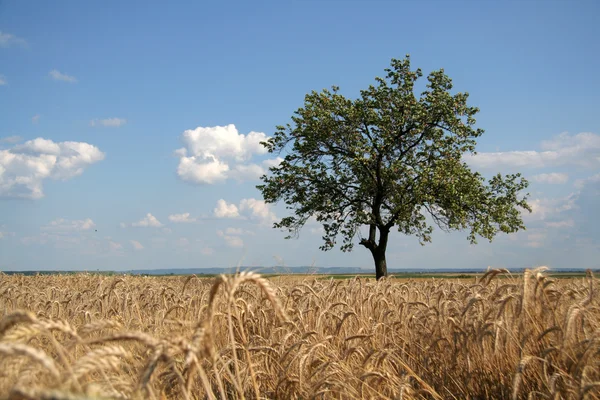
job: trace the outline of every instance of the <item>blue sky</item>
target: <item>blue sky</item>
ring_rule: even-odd
[[[526,216],[528,231],[469,246],[465,233],[434,235],[433,243],[421,248],[416,238],[393,234],[388,249],[389,268],[525,267],[543,265],[554,267],[600,267],[600,214],[600,123],[597,118],[600,101],[600,28],[597,23],[600,7],[597,1],[449,2],[335,1],[180,3],[136,2],[55,2],[1,1],[0,6],[0,270],[55,269],[115,270],[138,268],[225,267],[239,265],[282,265],[351,266],[373,268],[369,252],[357,246],[353,253],[321,252],[319,225],[307,225],[297,240],[283,240],[284,234],[269,227],[274,219],[287,215],[281,205],[266,207],[255,187],[257,175],[273,161],[256,143],[274,132],[274,127],[288,122],[307,92],[337,85],[351,98],[381,75],[391,59],[411,55],[412,64],[427,73],[442,67],[453,80],[456,91],[469,91],[471,103],[481,109],[476,125],[486,130],[478,145],[479,154],[466,160],[485,174],[522,171],[529,180],[534,213]]]

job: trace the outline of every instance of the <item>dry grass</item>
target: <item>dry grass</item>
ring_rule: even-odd
[[[519,277],[495,278],[507,271],[491,271],[476,281],[428,280],[401,282],[392,279],[379,282],[358,278],[347,280],[285,279],[268,281],[253,272],[207,280],[193,277],[111,277],[83,274],[71,276],[0,276],[0,398],[21,399],[89,399],[94,398],[173,399],[260,398],[295,399],[323,398],[444,399],[512,398],[517,399],[600,399],[600,306],[596,278],[551,281],[539,268]]]

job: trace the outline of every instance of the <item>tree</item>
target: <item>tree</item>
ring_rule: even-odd
[[[472,171],[462,159],[464,153],[475,153],[476,140],[485,131],[474,128],[478,108],[467,105],[468,93],[451,94],[452,82],[442,69],[429,74],[425,91],[417,98],[415,94],[415,82],[423,75],[420,69],[411,72],[409,55],[403,60],[393,58],[384,78],[375,78],[376,84],[360,92],[360,97],[352,100],[341,95],[338,87],[306,95],[304,106],[298,109],[292,117],[292,124],[277,127],[276,133],[263,144],[270,153],[286,153],[280,165],[269,168],[270,174],[261,176],[262,184],[257,186],[268,204],[283,200],[294,215],[285,217],[273,225],[289,232],[288,238],[297,235],[309,218],[313,217],[324,226],[322,250],[331,250],[341,236],[341,251],[352,251],[355,237],[373,256],[377,279],[387,275],[386,252],[390,231],[395,227],[403,234],[417,236],[421,245],[430,242],[434,224],[446,231],[470,229],[468,240],[474,244],[478,235],[491,241],[498,232],[511,233],[525,228],[520,209],[531,210],[527,202],[528,194],[520,194],[529,184],[520,174],[497,175],[487,182],[480,173]],[[362,226],[368,226],[368,236],[362,237],[360,230]]]

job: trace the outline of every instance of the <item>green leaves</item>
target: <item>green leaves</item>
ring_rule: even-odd
[[[468,93],[452,93],[452,80],[441,70],[430,73],[425,91],[417,98],[414,92],[415,82],[423,75],[420,69],[411,70],[409,56],[401,60],[393,58],[384,78],[378,78],[354,100],[342,96],[337,88],[306,94],[303,106],[294,113],[291,124],[278,127],[272,138],[263,144],[270,153],[285,153],[284,161],[278,166],[270,168],[270,174],[262,177],[263,184],[258,187],[267,203],[283,201],[294,214],[274,224],[295,236],[311,216],[324,226],[323,250],[332,249],[341,236],[343,252],[351,250],[361,225],[371,225],[369,237],[359,242],[372,251],[385,248],[388,231],[394,226],[404,234],[417,236],[421,243],[430,242],[433,228],[430,222],[445,230],[469,230],[469,240],[475,243],[478,236],[491,240],[498,232],[511,233],[525,228],[520,215],[520,209],[530,210],[526,195],[520,194],[529,185],[520,175],[496,176],[486,183],[481,175],[471,170],[461,159],[464,152],[474,152],[477,138],[485,132],[474,127],[478,108],[468,105]],[[379,243],[375,241],[375,232],[379,233]]]

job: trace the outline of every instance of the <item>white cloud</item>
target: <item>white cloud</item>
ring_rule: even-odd
[[[239,228],[231,228],[231,227],[226,229],[225,233],[231,235],[242,235],[243,233],[243,229]]]
[[[192,223],[197,221],[196,218],[190,218],[190,213],[183,213],[181,214],[173,214],[168,216],[169,221],[173,222],[174,223]]]
[[[240,211],[244,212],[245,211],[249,213],[251,218],[259,220],[263,224],[269,224],[273,223],[276,219],[275,214],[270,210],[270,206],[262,200],[251,198],[246,199],[242,199],[239,207]]]
[[[563,184],[567,182],[569,178],[568,174],[564,173],[545,173],[543,174],[539,174],[532,177],[531,179],[536,182],[550,184]]]
[[[150,213],[146,213],[148,214],[138,222],[131,223],[133,227],[161,227],[164,225],[157,220],[157,218]]]
[[[266,149],[259,143],[268,139],[264,133],[256,132],[251,132],[245,135],[239,133],[234,124],[225,126],[203,127],[184,131],[181,137],[185,147],[175,151],[176,155],[180,157],[177,173],[182,180],[200,184],[212,184],[224,181],[229,178],[246,179],[254,179],[263,168],[255,164],[244,165],[244,162],[249,160],[252,156],[266,153]],[[229,167],[231,162],[234,167]]]
[[[218,218],[236,218],[240,216],[238,208],[235,204],[228,204],[223,198],[217,201],[217,206],[214,210],[214,215]]]
[[[49,76],[54,80],[67,82],[70,83],[76,83],[78,78],[74,78],[76,77],[65,74],[64,74],[55,69],[49,72]]]
[[[122,249],[123,248],[122,244],[113,241],[109,241],[109,246],[111,251],[117,251]]]
[[[580,133],[576,135],[571,135],[567,133],[563,133],[541,143],[541,150],[479,153],[475,155],[466,154],[463,159],[473,166],[481,168],[514,167],[525,167],[538,168],[574,165],[589,168],[595,168],[600,166],[600,135],[592,133]]]
[[[229,204],[224,199],[220,199],[217,203],[217,206],[214,211],[215,216],[219,218],[239,218],[256,220],[260,223],[266,225],[273,223],[276,219],[275,214],[270,210],[270,206],[262,200],[251,198],[247,198],[240,201],[239,206],[233,203]]]
[[[574,185],[575,187],[576,188],[581,190],[586,184],[600,182],[600,173],[597,174],[592,176],[584,179],[580,179],[576,180]]]
[[[217,231],[217,235],[225,240],[226,244],[230,247],[236,248],[240,248],[244,246],[244,242],[241,236],[244,235],[254,235],[254,232],[245,230],[238,228],[229,227],[225,231],[219,230]]]
[[[576,197],[573,193],[567,197],[550,199],[544,198],[531,199],[528,202],[532,209],[532,213],[524,213],[523,217],[525,221],[543,221],[549,218],[552,218],[563,212],[573,209]]]
[[[144,249],[144,246],[138,241],[134,240],[130,240],[130,243],[135,250],[140,250]]]
[[[187,149],[185,148],[180,148],[174,151],[174,155],[178,157],[185,157],[187,154]]]
[[[275,167],[279,166],[279,165],[284,159],[280,157],[277,157],[273,159],[268,159],[263,161],[262,163],[266,168]]]
[[[224,237],[223,235],[224,240],[227,242],[228,246],[236,248],[240,248],[244,246],[244,240],[237,236],[229,236],[225,235]]]
[[[11,47],[13,45],[24,46],[22,47],[27,46],[27,41],[12,34],[6,33],[0,31],[0,47],[5,48]]]
[[[123,118],[108,118],[106,119],[95,119],[90,121],[90,126],[94,127],[98,126],[111,127],[119,127],[126,124],[127,120]]]
[[[252,164],[244,165],[240,164],[236,165],[229,175],[229,177],[233,178],[239,181],[255,180],[261,177],[266,172],[264,168],[256,164]]]
[[[177,170],[177,173],[180,178],[185,181],[201,184],[215,184],[226,180],[229,167],[226,163],[224,163],[213,157],[209,157],[205,159],[200,159],[193,156],[191,157],[181,157]]]
[[[15,146],[11,149],[0,150],[0,197],[10,197],[36,199],[43,198],[43,179],[67,180],[81,175],[88,166],[104,159],[104,154],[96,146],[83,142],[55,142],[40,137]]]
[[[7,85],[8,82],[7,81],[6,77],[4,75],[0,74],[0,86]]]
[[[0,143],[4,143],[15,144],[21,141],[23,137],[15,135],[14,136],[4,137],[5,138],[0,138]]]
[[[61,218],[52,221],[48,224],[40,228],[44,231],[65,232],[70,232],[85,231],[90,230],[95,228],[96,226],[92,219],[88,218],[84,220],[69,220]]]
[[[244,246],[244,242],[242,238],[236,235],[229,235],[224,232],[220,230],[216,232],[218,236],[223,238],[229,247],[238,248],[240,248]]]
[[[183,135],[183,141],[188,149],[194,156],[205,157],[214,156],[220,158],[233,158],[237,161],[243,161],[249,159],[252,154],[264,154],[266,151],[260,142],[268,139],[264,133],[252,132],[246,135],[239,133],[234,125],[231,124],[227,126],[205,127],[199,127],[193,130],[186,130]]]
[[[33,124],[37,124],[38,123],[40,119],[40,116],[41,115],[37,114],[33,116],[32,119],[31,118]]]

